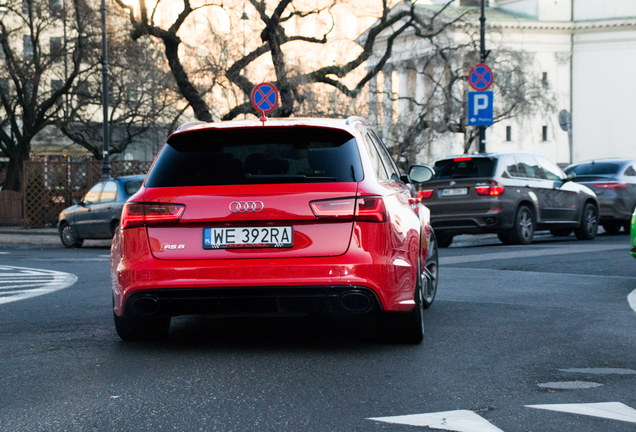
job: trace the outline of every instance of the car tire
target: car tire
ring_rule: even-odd
[[[499,233],[498,236],[501,241],[506,244],[527,245],[531,245],[536,225],[533,211],[527,205],[521,205],[517,210],[514,221],[514,225],[512,229],[504,233]]]
[[[624,221],[622,227],[623,225],[624,233],[626,234],[630,234],[631,232],[631,220],[627,220],[629,221]]]
[[[169,330],[171,317],[154,317],[150,318],[140,317],[118,316],[113,312],[115,326],[117,333],[122,340],[128,341],[161,340],[167,337]]]
[[[607,222],[602,224],[603,227],[608,234],[618,234],[621,228],[622,224],[621,224],[617,222]]]
[[[382,312],[377,316],[379,334],[382,341],[390,343],[417,344],[422,343],[424,332],[423,307],[423,291],[421,282],[421,278],[417,278],[415,290],[414,291],[415,305],[411,311],[407,312]],[[421,274],[421,259],[418,259],[418,275]]]
[[[576,237],[580,240],[591,240],[595,238],[597,234],[598,228],[598,211],[597,207],[593,204],[588,202],[584,206],[581,218],[581,225],[574,230]]]
[[[437,244],[439,248],[446,248],[450,246],[453,240],[453,236],[452,235],[444,234],[437,234],[436,236]]]
[[[565,237],[569,236],[572,232],[572,228],[554,228],[556,229],[551,229],[550,232],[553,236],[562,237],[560,236]]]
[[[119,227],[120,221],[118,220],[113,220],[111,223],[111,238],[114,237]]]
[[[78,248],[82,246],[84,240],[78,237],[72,227],[68,223],[64,223],[61,227],[60,232],[60,238],[63,245],[67,248]]]
[[[422,308],[427,309],[433,304],[436,294],[438,282],[439,268],[439,262],[437,241],[434,231],[431,229],[428,249],[424,269],[420,274],[420,283],[423,288],[422,303]]]

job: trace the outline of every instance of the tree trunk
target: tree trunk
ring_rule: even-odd
[[[29,159],[30,149],[30,144],[17,145],[18,151],[18,158],[10,158],[7,169],[7,174],[4,189],[20,192],[22,191],[23,171],[23,162]]]

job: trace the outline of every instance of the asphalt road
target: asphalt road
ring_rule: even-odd
[[[107,246],[67,250],[56,244],[0,243],[0,279],[24,284],[15,302],[0,303],[0,431],[415,431],[429,428],[377,421],[370,418],[457,411],[442,415],[436,424],[429,416],[405,421],[433,424],[438,429],[478,432],[562,432],[635,431],[628,407],[636,408],[636,312],[629,306],[628,295],[636,289],[636,261],[630,256],[628,235],[600,236],[593,242],[543,235],[532,246],[504,246],[490,237],[466,238],[441,252],[440,286],[435,304],[426,313],[427,335],[419,346],[385,345],[376,341],[373,320],[333,318],[219,320],[201,317],[174,318],[169,339],[159,343],[122,343],[112,325]],[[614,411],[623,403],[623,421],[528,407],[528,405],[611,403],[598,412]],[[457,426],[456,415],[464,415],[464,426]]]

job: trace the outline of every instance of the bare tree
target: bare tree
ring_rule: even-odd
[[[134,6],[121,0],[115,0],[123,9],[127,10],[132,27],[131,36],[135,41],[147,35],[159,40],[163,45],[165,55],[180,92],[192,108],[197,119],[209,122],[213,120],[213,108],[219,102],[213,99],[209,102],[205,96],[214,84],[225,85],[225,91],[250,94],[255,84],[244,71],[248,67],[261,61],[267,57],[275,78],[273,82],[280,91],[281,105],[272,115],[283,117],[289,116],[296,112],[307,96],[307,85],[319,83],[328,86],[349,97],[357,97],[370,79],[378,73],[391,55],[393,40],[422,18],[415,15],[413,5],[397,9],[391,7],[389,0],[381,0],[381,16],[365,34],[361,52],[351,60],[341,65],[332,64],[304,72],[293,71],[286,62],[285,54],[288,44],[299,41],[310,44],[325,45],[334,27],[327,29],[321,37],[288,34],[285,27],[291,20],[306,20],[330,10],[337,2],[326,2],[323,6],[302,8],[310,2],[301,3],[293,0],[248,0],[259,21],[260,34],[257,41],[251,41],[249,52],[236,51],[218,56],[227,58],[206,85],[197,86],[194,77],[197,67],[186,70],[187,64],[179,57],[179,47],[184,43],[178,34],[187,18],[194,12],[203,8],[222,7],[222,3],[207,3],[194,7],[189,0],[183,0],[183,9],[172,23],[164,27],[155,18],[160,4],[158,1],[150,10],[144,1],[139,1]],[[353,84],[347,85],[345,78],[364,64],[374,51],[374,40],[383,32],[390,33],[385,39],[385,49],[376,65],[357,78]],[[218,117],[228,121],[242,114],[256,113],[250,103],[238,97],[238,102]],[[438,14],[419,27],[425,34],[432,36],[440,33],[449,22],[438,24]],[[238,9],[238,2],[233,8]]]
[[[175,125],[188,106],[182,103],[173,79],[161,54],[149,41],[135,43],[129,37],[127,31],[121,30],[122,20],[115,20],[115,24],[109,27],[109,105],[110,141],[109,154],[115,155],[124,153],[129,145],[135,142],[156,146],[157,136],[165,137],[175,129]],[[79,82],[75,89],[74,116],[58,123],[59,128],[68,138],[90,151],[98,161],[103,158],[102,94],[101,76],[95,68],[95,74],[84,80]],[[95,58],[93,62],[98,63],[99,58]]]
[[[468,10],[461,16],[453,18],[453,25],[445,27],[443,32],[432,36],[421,31],[418,24],[414,25],[410,43],[418,44],[418,52],[424,54],[414,72],[424,77],[426,92],[423,99],[417,101],[414,96],[406,96],[413,110],[392,128],[390,136],[385,138],[390,144],[391,150],[404,167],[415,162],[418,154],[431,143],[448,134],[464,134],[464,153],[468,153],[478,136],[478,128],[467,125],[467,94],[469,90],[467,79],[470,69],[479,62],[479,28],[475,24],[475,11]],[[489,29],[489,45],[491,49],[486,62],[496,71],[491,89],[494,93],[494,123],[539,113],[552,113],[556,111],[556,94],[543,84],[532,68],[533,58],[529,53],[514,51],[506,47],[496,29]],[[425,16],[432,14],[430,10],[424,9],[417,12]]]
[[[89,49],[87,38],[90,32],[93,13],[83,0],[71,0],[64,10],[59,3],[39,0],[11,0],[4,4],[0,21],[0,125],[0,149],[8,156],[9,161],[4,189],[20,190],[23,162],[29,158],[33,136],[48,126],[53,125],[66,115],[64,108],[64,98],[72,92],[74,84],[89,72],[90,66],[83,64]],[[58,36],[63,28],[66,33],[65,47]],[[61,61],[67,52],[66,61]]]

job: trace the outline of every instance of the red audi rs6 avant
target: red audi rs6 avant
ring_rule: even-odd
[[[219,316],[304,315],[316,312],[376,314],[382,337],[405,343],[419,343],[423,337],[423,311],[433,303],[437,288],[438,263],[437,248],[428,209],[420,204],[410,185],[411,179],[424,182],[433,172],[426,166],[412,166],[408,175],[402,175],[378,136],[362,118],[354,117],[344,120],[310,119],[272,119],[265,121],[237,121],[184,126],[170,136],[154,162],[140,190],[127,201],[111,249],[111,268],[115,327],[122,340],[155,339],[166,337],[172,316],[199,314]]]

